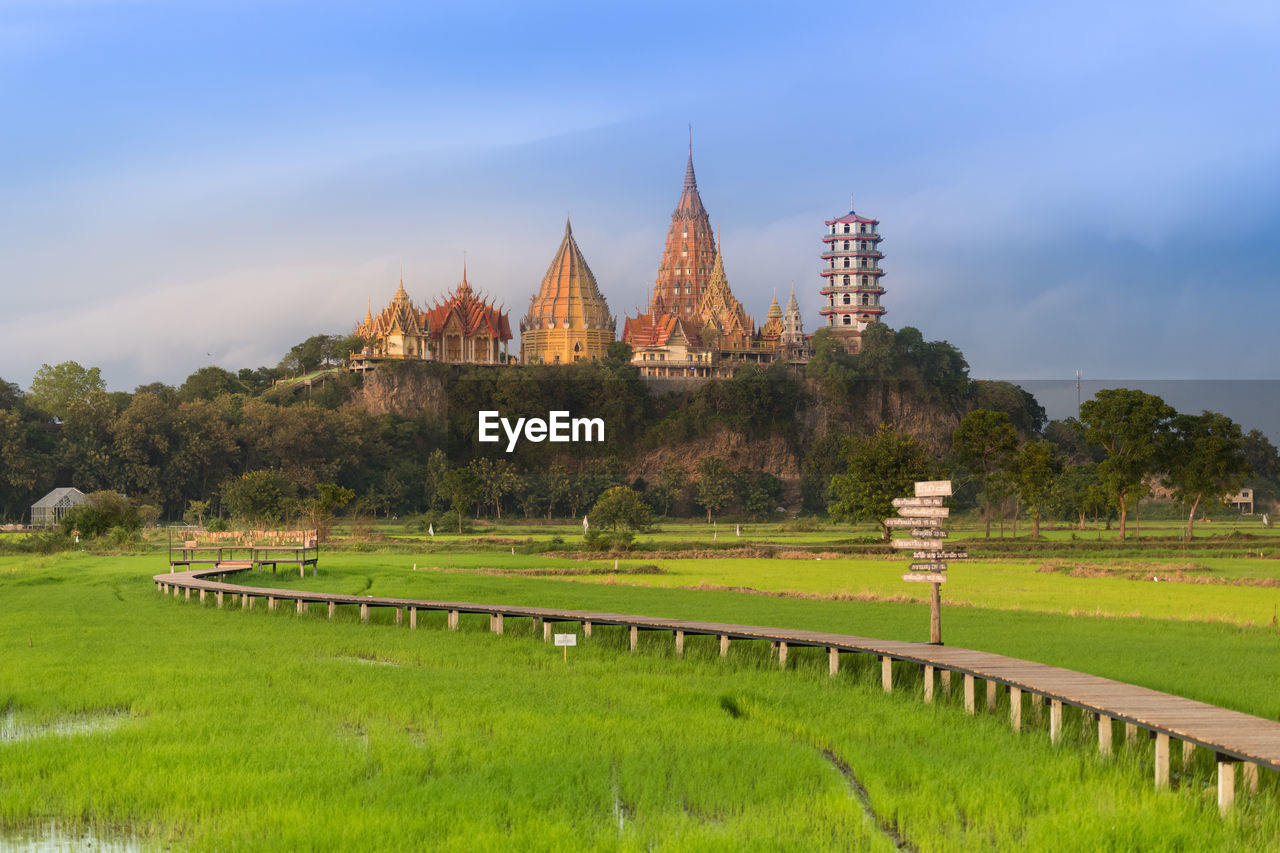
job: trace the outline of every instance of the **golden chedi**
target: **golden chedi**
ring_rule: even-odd
[[[563,240],[542,280],[538,293],[531,300],[529,310],[521,322],[520,362],[554,364],[603,358],[615,337],[616,323],[589,267],[572,234],[570,225],[567,221]]]

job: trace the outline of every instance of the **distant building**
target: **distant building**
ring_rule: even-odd
[[[884,290],[879,280],[885,274],[878,264],[883,256],[878,247],[882,238],[877,229],[880,221],[862,216],[851,210],[848,214],[826,222],[827,230],[823,237],[824,244],[821,294],[824,298],[819,314],[825,318],[825,324],[840,340],[844,348],[851,352],[858,352],[862,331],[871,323],[879,321],[886,311],[879,302]]]
[[[356,326],[355,333],[370,342],[363,354],[365,360],[373,361],[387,359],[411,359],[426,360],[433,357],[428,318],[426,312],[415,309],[401,281],[389,305],[375,317],[368,308],[365,320]]]
[[[70,509],[83,503],[87,498],[85,494],[73,487],[55,488],[31,506],[31,522],[33,527],[50,527],[58,525],[64,516]]]
[[[1227,497],[1227,501],[1231,508],[1239,510],[1242,514],[1249,515],[1254,514],[1254,493],[1252,488],[1246,487],[1240,490],[1236,495]]]
[[[564,237],[542,281],[538,292],[531,299],[528,312],[520,323],[520,359],[522,363],[564,363],[603,358],[616,338],[616,322],[572,233],[570,223],[566,221]]]

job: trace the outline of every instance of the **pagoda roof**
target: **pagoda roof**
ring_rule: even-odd
[[[513,336],[511,330],[508,316],[489,301],[477,296],[468,283],[464,266],[462,281],[451,295],[442,303],[438,301],[424,312],[434,336],[440,336],[451,316],[456,318],[467,336],[471,336],[483,327],[487,328],[491,335],[503,341],[511,340]]]
[[[614,328],[616,322],[609,312],[608,305],[572,233],[570,222],[566,221],[564,237],[540,285],[539,292],[532,297],[528,312],[521,324],[521,328],[536,328],[535,324],[548,324],[554,328]]]
[[[862,216],[852,210],[847,214],[838,218],[826,221],[825,224],[830,225],[840,223],[855,223],[878,224],[879,220]]]

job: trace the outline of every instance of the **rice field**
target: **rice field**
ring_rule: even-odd
[[[712,638],[689,638],[684,660],[674,659],[668,638],[645,634],[638,655],[628,655],[621,631],[599,629],[564,659],[526,624],[512,619],[504,636],[490,635],[483,617],[464,618],[461,632],[443,631],[443,614],[424,618],[417,632],[394,626],[386,613],[364,626],[349,612],[330,622],[320,615],[226,609],[159,596],[149,578],[163,569],[162,553],[125,557],[0,557],[0,849],[20,846],[50,825],[146,849],[484,849],[501,847],[617,849],[1011,849],[1248,848],[1267,846],[1280,832],[1280,789],[1265,771],[1261,797],[1243,799],[1228,821],[1218,818],[1206,756],[1179,772],[1176,791],[1152,791],[1148,743],[1127,747],[1111,760],[1098,758],[1080,721],[1068,716],[1067,748],[1050,746],[1042,730],[1013,734],[1001,713],[968,718],[951,700],[924,707],[907,671],[891,696],[880,691],[874,663],[850,664],[834,682],[817,650],[795,650],[784,673],[761,647],[742,642],[722,661]],[[642,585],[669,575],[534,577],[475,572],[513,558],[496,550],[452,571],[427,571],[427,556],[371,553],[326,553],[318,577],[274,576],[274,583],[333,591],[588,608],[794,626],[917,640],[928,628],[924,609],[911,603],[772,596]],[[1081,616],[959,605],[943,614],[947,642],[1062,663],[1095,661],[1095,670],[1272,717],[1280,711],[1273,665],[1280,641],[1275,628],[1190,619]],[[1203,606],[1235,614],[1242,604],[1218,596],[1237,587],[1202,585]],[[582,561],[515,556],[523,566],[582,567]],[[765,584],[763,567],[737,560],[751,585]],[[702,576],[687,566],[688,580],[708,585],[725,567],[710,566]],[[1079,578],[1144,589],[1149,585],[1115,578]]]

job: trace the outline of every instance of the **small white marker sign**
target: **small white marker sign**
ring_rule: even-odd
[[[889,544],[892,548],[901,550],[916,549],[932,549],[937,547],[937,543],[926,539],[905,539],[899,539],[891,540]]]
[[[949,508],[945,507],[903,507],[898,509],[898,515],[902,517],[911,518],[934,518],[941,519],[949,517]]]
[[[934,528],[913,528],[910,532],[912,536],[920,538],[943,539],[949,535],[947,531]]]
[[[576,646],[577,634],[560,634],[558,633],[554,635],[554,644],[556,647],[565,646]]]
[[[914,562],[909,565],[910,572],[945,572],[947,568],[947,563],[943,562]]]
[[[942,481],[919,481],[915,483],[915,495],[918,497],[931,496],[948,496],[952,495],[952,484],[950,480]]]
[[[935,518],[888,518],[883,520],[885,526],[893,528],[920,527],[922,526],[935,527],[939,526],[939,520]]]

